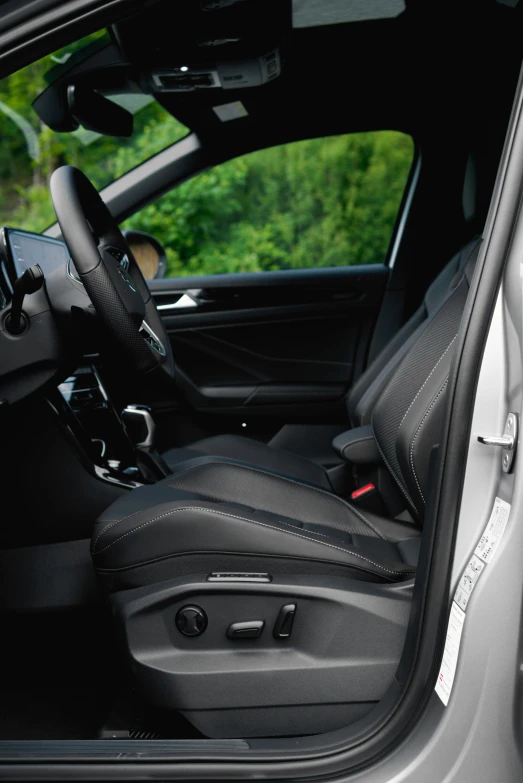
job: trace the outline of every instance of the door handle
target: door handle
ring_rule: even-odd
[[[163,304],[158,302],[157,306],[157,310],[163,312],[175,311],[181,309],[187,310],[202,307],[205,305],[215,304],[216,300],[212,298],[208,298],[202,295],[205,293],[202,289],[189,289],[178,294],[178,298]],[[175,296],[174,291],[170,296]],[[159,294],[156,294],[157,298],[160,298]]]
[[[158,304],[157,307],[158,311],[170,311],[178,309],[190,309],[199,307],[199,302],[194,298],[187,293],[183,293],[178,300],[167,304]]]
[[[484,445],[501,447],[505,452],[502,457],[502,467],[504,472],[508,473],[512,470],[516,453],[518,433],[518,417],[516,413],[509,413],[505,426],[504,434],[500,436],[484,435],[478,435],[477,440]]]

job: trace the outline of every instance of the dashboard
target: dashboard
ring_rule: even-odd
[[[71,264],[69,253],[65,243],[59,240],[29,232],[3,227],[0,231],[0,288],[2,292],[0,298],[4,300],[3,305],[11,298],[14,281],[19,277],[30,267],[35,264],[39,264],[46,278],[55,270],[67,264]]]
[[[50,382],[59,385],[71,370],[70,363],[80,361],[82,352],[90,354],[98,350],[102,325],[96,318],[96,311],[74,265],[67,246],[63,240],[9,227],[2,227],[0,234],[0,405],[11,404],[30,395]],[[104,405],[103,395],[92,379],[88,379],[89,387],[62,388],[66,399],[81,406]],[[107,252],[116,262],[116,274],[130,276],[123,264],[126,253],[110,247]],[[17,281],[36,263],[44,275],[35,277],[39,287],[31,289],[35,280],[30,274],[17,286]],[[144,341],[160,352],[158,339],[148,327]],[[136,295],[138,317],[142,323],[144,318],[141,308],[148,306]],[[133,285],[127,281],[126,290],[132,300]],[[157,268],[161,259],[159,252],[155,259]],[[141,234],[138,240],[145,244],[145,239]],[[13,318],[16,328],[10,327]],[[148,361],[150,355],[143,351]]]

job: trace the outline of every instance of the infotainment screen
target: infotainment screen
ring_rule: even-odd
[[[7,229],[7,236],[11,257],[18,277],[33,264],[39,264],[46,277],[57,268],[67,263],[69,255],[66,245],[62,241],[22,231]]]

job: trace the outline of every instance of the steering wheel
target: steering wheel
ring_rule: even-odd
[[[140,373],[148,373],[160,367],[172,378],[175,370],[171,347],[153,298],[137,263],[119,227],[95,188],[87,177],[75,167],[63,166],[53,173],[50,183],[51,196],[62,234],[71,256],[72,261],[98,316],[106,328],[112,340],[122,351],[132,369]]]

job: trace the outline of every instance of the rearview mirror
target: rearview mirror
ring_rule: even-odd
[[[131,137],[133,128],[133,115],[129,112],[93,89],[87,86],[69,85],[67,89],[67,102],[70,113],[76,122],[86,129],[105,135],[120,137]]]

